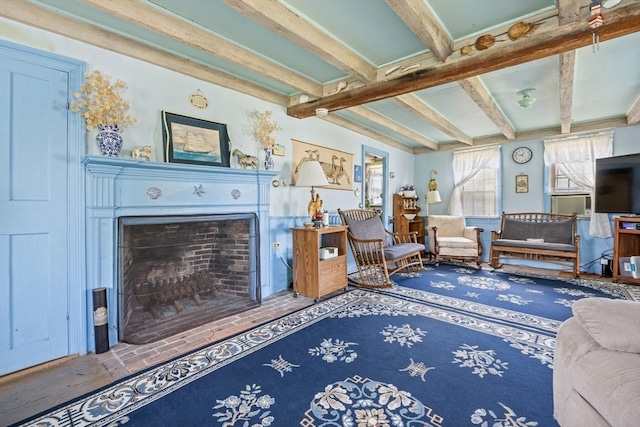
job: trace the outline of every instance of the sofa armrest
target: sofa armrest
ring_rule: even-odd
[[[640,353],[640,328],[636,328],[640,323],[640,303],[623,300],[616,300],[605,298],[583,298],[574,303],[572,310],[575,318],[581,326],[600,345],[604,348],[617,351],[636,353]]]

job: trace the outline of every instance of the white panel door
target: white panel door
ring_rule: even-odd
[[[2,49],[0,61],[0,177],[0,375],[68,355],[69,347],[68,311],[69,305],[68,262],[69,246],[68,237],[68,135],[67,102],[69,79],[67,72],[29,63],[12,56],[10,50]]]

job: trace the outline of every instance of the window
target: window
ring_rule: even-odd
[[[496,169],[490,168],[484,168],[479,171],[466,183],[462,187],[462,202],[463,214],[466,216],[497,216],[497,190]]]
[[[550,179],[551,187],[551,193],[561,194],[568,193],[587,193],[588,191],[580,186],[573,180],[561,171],[561,168],[557,167],[555,163],[550,167],[551,181]],[[583,164],[582,167],[591,167],[591,162],[589,162],[589,165]],[[586,172],[582,172],[582,176],[586,175]]]
[[[595,159],[611,156],[613,151],[613,132],[604,132],[596,134],[544,141],[544,161],[550,172],[550,193],[573,192],[576,187],[581,189],[575,192],[592,194],[595,182]],[[605,238],[611,237],[611,229],[608,216],[603,214],[595,214],[590,211],[589,236]],[[587,200],[585,197],[584,206],[584,213],[587,214]]]
[[[452,197],[450,211],[453,215],[476,216],[498,216],[498,181],[500,161],[500,146],[465,151],[454,152],[452,165],[455,185]]]

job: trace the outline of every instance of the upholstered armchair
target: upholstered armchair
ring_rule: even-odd
[[[430,215],[428,218],[428,225],[427,229],[429,242],[429,254],[434,257],[436,266],[442,261],[455,259],[465,261],[474,261],[480,268],[482,252],[482,245],[480,239],[480,233],[484,230],[477,227],[467,227],[464,216],[440,215]]]

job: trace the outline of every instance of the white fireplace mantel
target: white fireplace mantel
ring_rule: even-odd
[[[172,163],[151,162],[127,159],[88,156],[83,161],[86,172],[86,247],[87,313],[88,349],[93,350],[93,316],[91,300],[92,289],[106,287],[109,313],[109,337],[110,345],[117,343],[117,304],[118,258],[117,243],[118,217],[248,213],[257,213],[260,230],[260,259],[269,260],[270,250],[269,214],[271,182],[280,172],[274,171],[239,169]],[[261,290],[263,297],[272,293],[270,288],[271,264],[267,261],[260,265]]]

